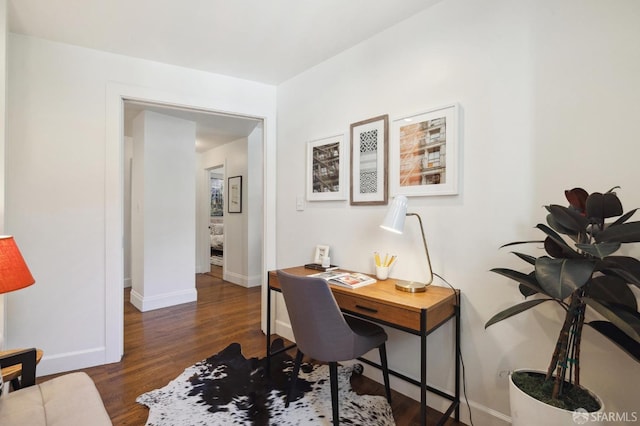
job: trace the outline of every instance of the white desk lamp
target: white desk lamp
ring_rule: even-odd
[[[396,284],[396,289],[407,292],[422,292],[426,291],[426,287],[432,283],[433,279],[432,269],[421,217],[415,213],[407,213],[408,200],[406,196],[402,195],[398,195],[394,199],[380,227],[386,230],[399,234],[403,233],[405,218],[408,216],[414,216],[418,218],[429,270],[429,280],[425,283],[410,281],[398,280]]]

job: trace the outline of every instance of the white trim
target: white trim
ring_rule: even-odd
[[[262,275],[249,276],[232,272],[226,272],[223,267],[223,280],[227,281],[231,283],[239,285],[247,288],[260,286],[262,283]]]
[[[295,342],[295,340],[292,329],[290,324],[282,320],[275,320],[275,328],[274,333],[281,337],[286,339],[292,342]]]
[[[462,393],[462,384],[461,386],[460,409],[460,419],[463,423],[470,424],[469,413],[469,406],[471,407],[474,424],[492,426],[509,426],[511,423],[511,417],[479,403],[472,401],[467,401]],[[390,380],[391,388],[396,391],[416,401],[420,401],[419,387],[391,375]],[[428,391],[427,398],[427,403],[429,407],[443,413],[449,408],[451,401]],[[374,367],[369,368],[365,366],[363,371],[363,375],[379,383],[382,383],[382,374],[380,370]],[[453,394],[453,391],[428,383],[428,386],[449,394]],[[281,324],[282,329],[286,329],[285,325]],[[355,360],[352,362],[356,363],[359,361]],[[378,362],[377,358],[373,361]],[[400,371],[404,374],[407,372]]]
[[[37,376],[40,377],[58,373],[65,371],[69,371],[91,367],[102,364],[106,347],[96,347],[80,351],[67,352],[51,356],[46,356],[46,350],[42,359],[37,368]]]
[[[181,304],[193,302],[197,301],[197,291],[194,289],[186,290],[145,297],[134,290],[131,291],[130,302],[139,310],[143,312]]]

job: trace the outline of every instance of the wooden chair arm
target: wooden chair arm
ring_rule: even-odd
[[[35,385],[36,381],[36,348],[31,348],[22,350],[5,355],[0,355],[0,368],[4,368],[15,365],[22,364],[22,369],[20,387],[26,387]]]

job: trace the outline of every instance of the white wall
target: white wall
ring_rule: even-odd
[[[194,149],[196,127],[194,122],[148,111],[142,111],[134,120],[134,145],[132,187],[132,260],[132,278],[131,303],[142,312],[197,300],[195,285],[195,265],[196,193],[194,184],[196,157]]]
[[[399,254],[393,276],[421,280],[427,276],[417,222],[408,220],[406,234],[396,237],[377,228],[387,207],[349,205],[348,201],[307,202],[305,211],[296,211],[296,197],[305,195],[305,142],[342,132],[348,135],[350,123],[388,113],[392,119],[455,102],[459,103],[462,152],[458,196],[410,198],[410,208],[423,217],[434,270],[462,291],[462,349],[466,368],[467,394],[474,411],[474,424],[503,424],[509,412],[506,375],[498,373],[520,367],[546,368],[559,327],[559,312],[552,306],[529,312],[485,331],[483,325],[494,313],[521,299],[515,285],[488,270],[498,266],[522,267],[501,245],[510,241],[540,237],[532,227],[545,219],[544,203],[564,203],[563,190],[582,185],[589,191],[605,191],[618,184],[626,210],[640,206],[638,159],[640,121],[636,118],[640,97],[640,50],[636,49],[640,36],[640,3],[632,0],[611,2],[572,0],[565,1],[447,0],[282,84],[278,89],[278,163],[277,190],[277,266],[286,267],[310,261],[315,244],[330,244],[332,262],[344,267],[373,273],[371,255],[374,250]],[[635,385],[640,379],[638,364],[603,338],[586,329],[582,357],[582,382],[604,397],[608,410],[638,410]],[[428,338],[429,383],[440,388],[453,390],[452,327],[447,325]],[[419,378],[417,339],[392,331],[388,346],[390,366]],[[394,386],[418,399],[417,388],[394,381]],[[430,396],[430,403],[439,408],[438,399]],[[279,320],[286,319],[279,304]],[[463,405],[463,420],[469,421]]]
[[[7,7],[6,0],[0,0],[0,130],[0,160],[0,234],[4,234],[5,198],[5,156],[6,116],[6,79],[7,75],[6,66],[6,55],[7,35],[8,31],[7,24]],[[6,318],[5,303],[5,296],[0,294],[0,350],[4,349],[4,342]]]
[[[6,231],[15,235],[36,280],[35,285],[8,296],[7,347],[41,346],[45,354],[38,368],[38,374],[47,374],[120,360],[121,352],[123,278],[122,263],[123,189],[122,97],[186,106],[260,118],[275,124],[275,87],[267,85],[77,47],[14,34],[9,35],[8,129],[6,198]],[[275,187],[275,126],[268,126],[265,138],[267,168],[264,173],[268,192]],[[275,203],[266,208],[266,219],[274,229]],[[275,254],[272,248],[264,268],[273,268]],[[274,233],[269,231],[265,244],[274,244]]]

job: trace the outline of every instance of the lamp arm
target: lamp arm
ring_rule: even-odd
[[[422,222],[421,217],[416,213],[406,213],[406,216],[414,216],[418,219],[421,231],[427,262],[429,269],[429,280],[424,284],[428,285],[432,283],[433,279],[433,274],[430,259],[429,253],[428,251],[426,239]]]

